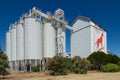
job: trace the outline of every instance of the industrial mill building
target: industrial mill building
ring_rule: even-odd
[[[74,22],[73,21],[72,27],[73,31],[71,33],[71,57],[73,57],[77,55],[80,56],[84,57],[88,57],[90,54],[96,51],[102,51],[106,53],[107,53],[107,49],[106,34],[106,30],[104,29],[96,23],[96,22],[89,18],[83,16],[79,16],[79,18],[78,16]]]
[[[98,50],[106,52],[107,48],[106,41],[106,31],[97,25],[90,19],[82,16],[77,18],[74,22],[72,26],[69,26],[64,20],[64,11],[60,9],[56,10],[54,15],[50,15],[50,13],[45,14],[45,13],[42,12],[34,7],[33,9],[29,11],[30,12],[21,17],[19,21],[14,23],[10,25],[9,30],[6,34],[6,52],[8,56],[8,59],[10,67],[12,70],[25,71],[31,70],[31,67],[34,66],[40,65],[44,65],[46,57],[47,58],[51,58],[57,55],[65,57],[67,55],[66,52],[66,29],[69,29],[71,32],[71,57],[78,56],[83,57],[87,57],[91,52],[98,51]],[[100,41],[100,36],[102,36],[102,38]]]

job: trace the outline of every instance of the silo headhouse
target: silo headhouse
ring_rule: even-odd
[[[72,27],[73,31],[71,33],[71,57],[77,56],[86,57],[87,57],[92,53],[96,51],[102,51],[106,53],[107,53],[107,40],[106,35],[107,37],[106,30],[104,29],[93,20],[87,17],[82,16],[78,16],[80,17],[77,17],[75,21],[73,22]]]

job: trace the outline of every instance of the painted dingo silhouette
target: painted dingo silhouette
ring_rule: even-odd
[[[97,43],[97,47],[98,49],[101,43],[101,47],[103,47],[103,36],[104,36],[102,32],[101,36],[97,39],[96,45]]]

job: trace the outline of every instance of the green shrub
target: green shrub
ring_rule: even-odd
[[[53,58],[46,58],[45,61],[45,69],[48,70],[50,65],[53,60]]]
[[[119,67],[120,65],[120,60],[118,63]]]
[[[71,58],[63,58],[63,63],[65,64],[67,71],[68,72],[72,72],[73,70],[73,66]]]
[[[55,56],[55,57],[51,59],[47,59],[46,63],[47,61],[46,65],[47,63],[46,68],[49,72],[51,76],[52,75],[55,75],[53,76],[62,75],[67,75],[69,71],[70,72],[73,72],[81,74],[86,74],[88,70],[91,65],[90,61],[86,59],[82,59],[78,56],[75,56],[73,59],[60,57],[59,56]]]
[[[117,65],[112,63],[108,63],[108,64],[101,67],[101,71],[104,72],[119,72],[120,71],[120,67]]]
[[[52,60],[51,58],[51,62],[50,60],[49,63],[47,65],[48,70],[50,71],[50,75],[55,75],[53,76],[62,75],[67,75],[67,71],[69,67],[68,68],[68,64],[67,61],[68,63],[67,59],[63,58],[64,57],[55,56]]]
[[[82,60],[79,56],[77,56],[73,58],[73,71],[78,74],[86,74],[88,70],[91,65],[90,61],[86,59],[83,58]]]
[[[31,68],[32,72],[39,72],[40,71],[38,66],[35,66]]]

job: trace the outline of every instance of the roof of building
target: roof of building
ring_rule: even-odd
[[[73,22],[71,26],[73,26],[73,25],[78,19],[89,22],[91,21],[101,28],[105,31],[106,31],[103,27],[96,23],[93,19],[83,16],[78,16]]]

